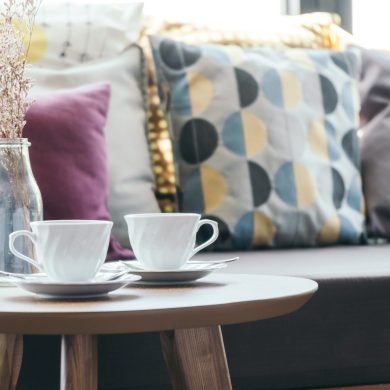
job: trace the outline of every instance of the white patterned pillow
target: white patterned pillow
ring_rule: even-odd
[[[85,0],[77,1],[51,1],[44,1],[38,12],[33,33],[31,46],[28,55],[28,62],[52,68],[61,68],[95,60],[109,59],[123,52],[129,45],[137,41],[142,15],[143,1],[128,2],[108,1],[97,3]]]
[[[142,13],[142,2],[128,2],[124,5],[108,2],[96,4],[82,2],[54,3],[49,2],[40,10],[30,52],[30,59],[34,61],[28,71],[31,78],[35,80],[35,91],[48,91],[72,88],[100,81],[111,83],[111,98],[105,131],[107,149],[109,186],[108,205],[114,223],[113,233],[123,246],[129,246],[127,230],[123,216],[130,213],[160,212],[154,193],[154,180],[146,136],[146,118],[142,51],[133,43],[137,35]]]

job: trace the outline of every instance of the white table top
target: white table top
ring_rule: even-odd
[[[161,287],[128,286],[101,298],[76,300],[63,300],[43,298],[24,291],[16,287],[0,287],[0,333],[37,334],[86,334],[125,333],[199,327],[247,322],[280,316],[295,311],[308,301],[318,287],[317,283],[308,279],[288,277],[238,274],[214,273],[194,283],[181,286]]]

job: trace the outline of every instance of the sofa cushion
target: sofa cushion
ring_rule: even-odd
[[[34,22],[34,28],[27,58],[29,63],[52,68],[62,68],[79,64],[85,62],[108,59],[115,57],[125,50],[128,45],[137,41],[142,18],[143,0],[122,1],[101,0],[97,1],[83,0],[57,0],[55,1],[44,1],[40,6]]]
[[[362,70],[360,88],[362,105],[360,114],[361,120],[361,131],[362,135],[361,142],[362,174],[363,185],[366,202],[367,220],[367,230],[368,236],[390,238],[390,158],[389,154],[390,142],[390,105],[389,101],[390,87],[390,57],[388,53],[371,50],[362,50]]]
[[[160,212],[153,190],[153,177],[150,164],[150,160],[145,131],[145,119],[144,98],[142,92],[141,52],[137,46],[131,46],[120,55],[108,60],[86,62],[78,65],[61,69],[55,69],[39,67],[32,67],[28,69],[29,76],[36,81],[32,91],[39,92],[46,92],[75,87],[96,82],[105,81],[111,84],[111,98],[105,131],[106,140],[109,188],[108,205],[114,223],[113,232],[121,244],[128,247],[130,245],[123,215],[131,213]]]
[[[320,282],[339,280],[373,278],[380,278],[390,276],[390,245],[360,245],[358,246],[338,246],[317,248],[291,249],[277,249],[257,251],[235,251],[226,253],[202,253],[195,256],[196,260],[214,260],[239,256],[239,260],[231,263],[224,269],[218,272],[258,274],[270,274],[311,278]]]
[[[344,36],[345,32],[339,27],[340,19],[338,15],[321,12],[299,15],[283,15],[273,18],[271,23],[258,23],[254,26],[249,23],[239,29],[231,27],[235,20],[229,20],[230,28],[213,25],[198,24],[176,19],[169,20],[159,17],[148,17],[143,24],[142,34],[140,42],[144,50],[148,72],[148,124],[156,178],[156,191],[162,211],[170,212],[177,209],[177,198],[175,182],[175,172],[168,132],[168,124],[165,112],[160,106],[155,69],[153,63],[150,46],[147,35],[159,34],[193,44],[206,43],[229,45],[236,45],[242,47],[285,47],[328,48],[339,49],[345,40]]]
[[[389,261],[390,245],[376,246],[335,247],[303,250],[248,252],[238,253],[240,260],[228,266],[223,272],[271,274],[306,277],[316,280],[319,284],[319,290],[307,304],[297,312],[287,316],[264,321],[226,327],[223,331],[230,368],[236,384],[235,388],[248,390],[335,387],[390,382],[390,362],[389,358],[390,340],[390,299],[390,270]],[[202,258],[217,258],[219,254],[205,254]]]
[[[156,64],[162,85],[169,89],[171,96],[172,135],[176,154],[179,182],[182,198],[181,211],[200,213],[219,222],[222,233],[214,249],[243,249],[271,246],[284,247],[342,243],[358,243],[363,232],[363,201],[359,165],[359,153],[356,133],[359,108],[357,85],[360,61],[358,53],[354,51],[337,52],[290,49],[240,49],[234,46],[189,45],[166,38],[153,36],[151,40]]]
[[[32,169],[42,195],[44,215],[44,219],[48,220],[65,219],[97,219],[110,220],[111,216],[107,208],[107,168],[104,129],[109,104],[110,88],[108,84],[96,84],[85,87],[53,93],[33,96],[35,101],[27,112],[23,135],[31,141],[30,154]],[[132,251],[123,249],[112,235],[109,246],[107,259],[129,258],[133,257]]]
[[[103,1],[98,3],[62,1],[44,4],[37,16],[37,24],[33,35],[30,61],[34,63],[28,70],[28,74],[35,82],[35,91],[54,91],[59,89],[76,87],[95,82],[108,82],[111,86],[111,98],[106,127],[106,140],[109,184],[108,205],[114,223],[113,232],[124,247],[130,245],[123,215],[131,213],[160,212],[154,193],[154,179],[146,135],[146,99],[142,64],[143,58],[142,52],[134,43],[137,36],[142,14],[142,1],[126,2]]]

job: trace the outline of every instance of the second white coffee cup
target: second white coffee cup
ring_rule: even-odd
[[[217,222],[207,219],[201,219],[201,214],[185,213],[153,213],[149,214],[129,214],[124,217],[127,223],[130,243],[136,257],[146,270],[175,270],[179,269],[197,252],[214,242],[218,236],[218,226]],[[206,224],[211,225],[213,232],[212,236],[205,242],[195,248],[196,235],[200,227]]]
[[[11,233],[9,237],[9,243],[10,251],[16,256],[23,260],[28,262],[47,274],[50,279],[59,282],[85,282],[93,280],[106,258],[109,242],[111,229],[113,224],[111,221],[85,220],[55,220],[53,221],[38,221],[30,223],[32,231],[22,230]],[[15,247],[14,243],[17,237],[24,235],[29,237],[35,246],[37,261],[19,252]]]

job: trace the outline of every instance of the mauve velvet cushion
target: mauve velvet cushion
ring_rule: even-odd
[[[45,220],[58,219],[80,219],[107,220],[111,219],[107,206],[107,195],[108,187],[104,130],[110,97],[110,85],[98,83],[75,89],[58,91],[48,94],[33,96],[35,101],[27,112],[25,126],[23,135],[31,141],[30,154],[32,169],[42,194]],[[121,247],[115,238],[111,237],[107,260],[133,258],[132,252]]]
[[[360,85],[361,107],[360,115],[362,128],[361,151],[361,164],[364,196],[366,200],[367,214],[367,232],[368,236],[390,238],[390,120],[390,56],[380,51],[362,49],[362,69]]]

